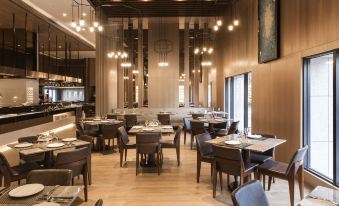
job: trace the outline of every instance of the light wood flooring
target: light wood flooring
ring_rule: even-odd
[[[206,163],[202,164],[200,183],[196,183],[196,150],[190,150],[190,137],[188,134],[186,145],[183,144],[183,135],[182,133],[181,144],[181,165],[177,166],[175,151],[174,149],[168,149],[164,150],[164,164],[159,177],[155,171],[141,171],[137,177],[135,174],[135,150],[130,150],[127,158],[127,162],[122,169],[119,165],[119,152],[109,154],[93,153],[92,158],[93,183],[89,188],[89,202],[81,204],[84,205],[94,205],[95,200],[100,198],[104,200],[104,205],[125,206],[142,205],[153,206],[168,206],[191,205],[193,206],[232,205],[230,194],[226,188],[221,193],[219,184],[217,188],[217,195],[214,200],[212,196],[212,188],[210,172],[210,165]],[[275,184],[272,184],[271,191],[266,191],[271,206],[288,206],[289,202],[288,183],[277,179]],[[296,182],[295,189],[295,203],[299,202],[299,190]],[[63,132],[65,136],[71,136],[73,132],[74,131]],[[224,184],[226,184],[226,175],[224,175]],[[310,190],[306,187],[306,194]],[[171,136],[166,136],[166,138],[174,138]],[[81,180],[76,183],[81,184]]]

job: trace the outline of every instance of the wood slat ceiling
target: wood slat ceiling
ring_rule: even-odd
[[[142,0],[89,0],[95,6],[101,6],[108,17],[165,17],[188,16],[218,16],[223,14],[228,6],[230,6],[234,0],[171,0],[150,0],[146,1]]]

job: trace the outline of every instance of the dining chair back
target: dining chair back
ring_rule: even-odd
[[[120,157],[120,167],[122,167],[123,163],[123,155],[125,151],[125,163],[127,158],[127,153],[128,149],[134,149],[136,148],[136,144],[134,143],[130,143],[129,137],[126,131],[124,126],[122,126],[118,128],[118,135],[119,141],[118,141]]]
[[[133,126],[137,125],[137,115],[135,114],[125,114],[125,120],[126,128],[128,128],[128,129],[133,127]]]
[[[129,139],[128,134],[126,131],[125,127],[122,126],[118,128],[118,134],[120,139],[120,143],[126,145],[129,143]]]
[[[235,190],[232,193],[231,198],[232,196],[232,201],[234,206],[250,206],[248,205],[255,206],[269,206],[269,203],[266,195],[263,189],[263,188],[258,180],[254,180],[254,181],[249,182],[239,187]]]
[[[107,119],[113,119],[117,120],[117,115],[115,114],[107,114]]]
[[[170,122],[170,114],[157,114],[158,121],[163,125],[168,125],[172,124]]]
[[[36,136],[27,136],[23,137],[19,137],[18,139],[18,142],[21,143],[25,142],[34,144],[38,142],[38,137]]]
[[[184,127],[183,125],[184,135],[184,144],[186,144],[186,137],[187,133],[191,133],[191,121],[194,119],[191,117],[184,117],[183,119]]]
[[[190,121],[191,125],[191,149],[193,148],[194,136],[205,133],[208,131],[205,129],[204,122],[198,120],[194,120],[194,119]]]
[[[205,142],[212,139],[211,135],[207,132],[206,133],[200,134],[195,136],[195,137],[197,144],[197,173],[196,177],[198,184],[200,180],[201,163],[203,162],[210,163],[211,165],[211,175],[212,173],[212,164],[214,160],[213,151],[213,149],[211,145]]]
[[[193,119],[198,119],[200,117],[204,117],[204,114],[200,113],[193,113],[192,116]]]
[[[236,122],[232,122],[228,130],[227,135],[234,134],[238,133],[238,129],[239,121],[234,121]]]
[[[294,154],[290,162],[289,163],[288,167],[285,174],[287,175],[291,173],[295,174],[301,165],[302,167],[303,165],[304,157],[305,157],[308,147],[307,145],[302,148],[298,149]]]
[[[229,175],[240,176],[240,175],[244,169],[244,164],[241,151],[238,149],[232,149],[213,145],[213,152],[217,168],[223,172],[229,174]]]
[[[28,184],[37,183],[42,184],[45,186],[52,186],[56,185],[65,186],[71,186],[72,184],[72,171],[68,169],[44,169],[42,170],[33,170],[28,174],[26,182]]]

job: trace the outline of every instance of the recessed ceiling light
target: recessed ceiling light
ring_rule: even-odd
[[[65,17],[67,16],[67,13],[62,13],[62,16]]]
[[[63,47],[61,46],[60,44],[58,47],[59,49]]]

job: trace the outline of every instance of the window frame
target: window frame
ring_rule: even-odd
[[[303,58],[303,67],[302,71],[303,83],[302,93],[303,101],[302,116],[303,120],[302,121],[303,141],[303,145],[310,145],[306,155],[305,170],[318,177],[335,186],[339,186],[339,158],[337,157],[339,154],[339,130],[335,129],[339,127],[339,109],[339,101],[336,100],[339,95],[339,82],[336,80],[339,79],[339,72],[335,71],[339,68],[339,50],[332,50],[324,52],[315,55],[309,56]],[[310,150],[312,149],[310,143],[310,106],[309,108],[310,102],[310,59],[320,57],[328,54],[332,54],[333,56],[333,109],[333,160],[332,164],[333,168],[333,180],[319,172],[314,169],[310,168]]]

